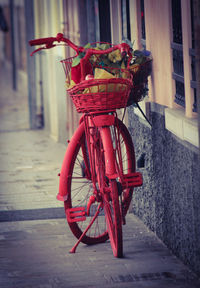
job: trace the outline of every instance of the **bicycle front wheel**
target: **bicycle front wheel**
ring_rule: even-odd
[[[119,202],[118,191],[117,183],[116,180],[111,180],[110,183],[110,195],[109,200],[106,194],[103,197],[103,204],[105,215],[108,231],[111,245],[113,253],[114,256],[119,258],[123,256],[123,249],[122,228],[122,220]]]
[[[103,179],[105,179],[107,174],[109,178],[109,181],[101,181],[100,185],[102,193],[104,211],[109,235],[111,246],[115,257],[122,257],[123,255],[122,223],[126,224],[125,223],[125,216],[128,210],[131,200],[133,191],[133,187],[124,188],[121,183],[121,176],[123,177],[127,174],[135,171],[135,159],[134,150],[131,138],[129,133],[126,127],[120,120],[116,118],[115,125],[106,128],[106,127],[101,130],[102,150],[104,154],[104,157],[100,157],[102,164],[98,166],[103,167],[100,171],[100,175],[104,175]]]

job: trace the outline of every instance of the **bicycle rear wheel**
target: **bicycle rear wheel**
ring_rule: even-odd
[[[132,139],[129,132],[127,128],[123,123],[122,121],[117,118],[116,121],[115,125],[111,129],[111,135],[116,156],[116,161],[120,175],[124,175],[135,172],[136,170],[136,166],[135,153],[133,144]],[[132,199],[133,191],[133,187],[122,188],[120,181],[120,179],[117,179],[118,192],[120,196],[120,207],[122,214],[123,217],[125,217],[130,206],[130,204]]]
[[[64,203],[66,217],[70,228],[75,237],[79,239],[83,232],[92,220],[98,208],[98,203],[91,204],[90,214],[83,218],[81,222],[81,217],[77,217],[77,219],[70,219],[69,215],[69,211],[81,214],[84,210],[86,212],[90,198],[93,194],[94,191],[93,186],[88,155],[86,147],[86,140],[85,136],[84,123],[82,123],[78,128],[69,144],[66,157],[67,161],[65,170],[66,174],[65,176],[67,189],[68,199]],[[105,218],[103,214],[102,208],[98,216],[93,224],[89,230],[83,238],[81,242],[89,245],[94,244],[105,242],[109,238],[106,226]]]

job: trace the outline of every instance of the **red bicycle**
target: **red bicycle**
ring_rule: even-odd
[[[103,50],[97,48],[87,47],[79,47],[74,44],[68,39],[64,38],[62,33],[60,33],[55,37],[30,40],[30,46],[46,44],[35,51],[32,54],[42,49],[48,49],[57,45],[54,43],[63,43],[73,48],[76,52],[76,56],[61,61],[64,67],[67,79],[68,93],[72,99],[76,108],[79,113],[84,113],[80,120],[79,126],[73,136],[67,148],[60,173],[59,192],[57,196],[58,200],[64,201],[65,212],[67,221],[72,232],[78,240],[78,241],[70,251],[74,254],[77,247],[80,242],[90,245],[104,242],[110,239],[110,241],[114,256],[119,257],[123,257],[122,225],[125,224],[125,217],[129,208],[133,192],[133,188],[142,185],[142,175],[135,170],[135,155],[132,140],[127,128],[117,116],[116,109],[126,107],[129,95],[133,85],[132,76],[128,68],[132,57],[130,46],[124,43],[115,46],[111,45]],[[117,65],[106,66],[104,59],[113,54],[121,57],[121,64],[124,60],[123,68],[118,68]],[[112,74],[107,77],[103,78],[107,73]],[[73,65],[73,61],[78,62],[78,65]],[[101,77],[98,76],[100,72]]]

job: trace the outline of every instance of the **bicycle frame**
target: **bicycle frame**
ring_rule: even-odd
[[[102,143],[102,146],[104,153],[106,161],[105,166],[105,173],[108,179],[115,179],[118,177],[123,177],[117,171],[117,167],[115,153],[114,151],[110,127],[114,124],[117,116],[116,115],[102,114],[98,115],[91,114],[93,115],[83,115],[81,118],[78,130],[77,131],[81,130],[81,126],[84,125],[85,132],[86,134],[87,144],[89,155],[90,167],[88,165],[87,161],[85,161],[86,165],[86,169],[87,177],[93,177],[93,183],[96,183],[95,172],[96,169],[95,164],[95,159],[97,156],[94,152],[94,146],[97,139],[94,138],[88,130],[94,129],[98,129]],[[61,177],[67,173],[65,170],[66,166],[67,158],[64,159],[61,171],[59,175],[61,179],[60,180],[59,192],[56,198],[61,201],[65,201],[68,199],[68,195],[66,183],[66,179]],[[71,143],[71,147],[76,144],[77,140],[76,138],[79,138],[79,133],[77,133],[77,137],[72,139],[73,143]],[[119,146],[117,138],[115,137],[116,145]],[[81,148],[86,150],[86,146]],[[118,151],[121,151],[119,149],[115,149]],[[121,158],[119,162],[121,164]],[[117,135],[114,136],[117,137]],[[120,155],[117,156],[120,157]],[[91,166],[91,172],[90,170]]]
[[[102,114],[104,115],[90,116],[89,123],[93,122],[92,123],[92,125],[98,129],[99,129],[100,134],[100,138],[102,142],[102,147],[104,152],[105,160],[106,158],[105,168],[105,172],[106,176],[110,179],[112,179],[116,178],[117,174],[116,173],[116,169],[114,153],[113,148],[113,144],[111,140],[111,136],[110,127],[114,124],[115,120],[115,116],[114,115]]]

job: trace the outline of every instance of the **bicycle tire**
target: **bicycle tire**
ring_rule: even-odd
[[[116,121],[116,125],[117,129],[119,132],[119,141],[120,145],[119,150],[120,148],[121,152],[123,155],[121,159],[117,159],[118,164],[119,168],[121,168],[119,173],[123,174],[127,174],[132,173],[136,171],[136,163],[134,147],[132,139],[130,134],[127,128],[121,120],[117,118]],[[130,188],[123,189],[121,192],[121,209],[123,213],[124,217],[126,215],[131,203],[133,192],[133,187],[128,187]],[[119,184],[118,189],[121,188]],[[122,150],[125,150],[123,154]],[[119,162],[122,161],[122,163]]]
[[[85,140],[86,142],[85,134],[84,123],[81,123],[72,138],[67,149],[65,157],[67,160],[65,164],[66,166],[64,170],[65,174],[68,198],[64,203],[65,212],[68,223],[71,230],[75,237],[79,239],[85,229],[89,224],[92,219],[92,217],[95,213],[98,205],[92,205],[91,215],[87,217],[85,221],[70,222],[67,216],[69,209],[78,207],[82,206],[86,209],[90,196],[93,195],[93,190],[91,190],[92,182],[90,176],[90,172],[83,175],[84,164],[86,164],[85,166],[89,167],[88,158],[85,146]],[[105,242],[109,238],[103,214],[100,220],[98,216],[97,219],[92,226],[88,232],[83,238],[81,242],[89,245],[94,244]]]
[[[94,144],[95,162],[95,171],[97,176],[97,180],[103,208],[105,216],[106,224],[111,245],[114,257],[123,257],[122,236],[122,220],[121,211],[119,203],[119,199],[118,188],[116,179],[110,179],[106,174],[106,163],[110,162],[111,163],[115,162],[113,158],[115,156],[112,139],[109,126],[106,128],[102,129],[100,133],[98,133],[98,128],[96,131],[99,136],[98,139],[98,143]],[[107,150],[110,153],[106,153]]]
[[[65,179],[65,184],[67,188],[67,192],[68,198],[64,203],[65,213],[67,217],[67,210],[68,210],[79,205],[80,207],[80,200],[77,204],[78,195],[77,191],[82,193],[83,184],[80,184],[80,189],[76,188],[73,192],[73,186],[75,185],[73,175],[77,165],[81,166],[81,163],[85,163],[87,167],[89,166],[86,153],[85,142],[85,136],[84,123],[81,123],[71,140],[67,149],[65,157],[68,160],[63,162],[64,167],[63,172],[62,179]],[[121,145],[125,145],[125,156],[123,161],[127,162],[126,172],[135,172],[135,164],[134,149],[131,137],[125,125],[118,119],[116,119],[117,126],[119,130],[121,137]],[[109,238],[106,226],[106,222],[101,224],[105,228],[95,226],[92,231],[88,232],[83,238],[81,242],[89,245],[94,244],[105,242]],[[87,225],[88,222],[78,222],[70,223],[68,222],[69,226],[72,232],[77,239],[79,239]],[[133,188],[127,188],[124,192],[123,200],[124,204],[124,212],[126,215],[130,203],[133,191]],[[89,176],[82,175],[83,180],[86,184],[88,188],[91,184],[91,180]],[[87,201],[92,193],[85,196],[85,205],[87,205]],[[100,231],[98,234],[93,230]],[[94,210],[93,214],[96,212]],[[99,221],[98,216],[97,221]]]
[[[111,180],[110,182],[111,196],[110,194],[111,198],[109,201],[105,198],[107,197],[103,197],[104,199],[103,204],[105,215],[108,231],[110,241],[114,257],[120,258],[123,257],[123,250],[122,229],[122,221],[120,205],[119,204],[118,189],[116,180]]]
[[[121,171],[118,174],[115,167],[121,167],[117,168],[118,172],[121,168],[123,170],[123,166],[118,164],[117,161],[122,163],[121,154],[121,148],[119,134],[121,133],[115,133],[120,131],[118,124],[117,126],[108,127],[104,127],[101,131],[100,135],[101,135],[102,148],[101,150],[104,157],[100,155],[99,160],[104,163],[100,167],[101,171],[100,172],[101,179],[106,179],[106,173],[108,173],[108,177],[109,181],[100,181],[99,185],[102,192],[103,203],[103,207],[105,215],[110,242],[114,256],[119,258],[123,256],[123,249],[122,226],[122,212],[123,214],[122,204],[119,199],[121,196],[121,192],[119,188],[118,181]]]

